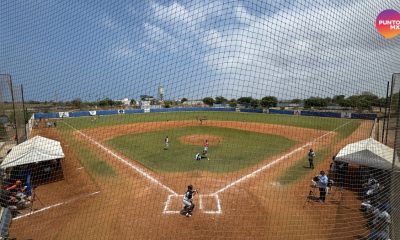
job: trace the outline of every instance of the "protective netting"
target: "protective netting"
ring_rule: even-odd
[[[155,1],[27,1],[5,1],[0,4],[0,170],[0,235],[28,239],[357,239],[400,239],[400,188],[398,151],[400,147],[399,118],[400,66],[400,37],[384,38],[376,28],[377,15],[387,9],[393,9],[391,17],[398,20],[400,0],[278,1],[245,0],[235,1]]]

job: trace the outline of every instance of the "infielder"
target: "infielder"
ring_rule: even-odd
[[[192,216],[192,212],[195,206],[192,201],[193,201],[193,197],[197,192],[197,190],[193,190],[193,186],[191,185],[190,184],[187,188],[187,189],[186,193],[185,193],[182,201],[184,205],[184,207],[181,211],[181,213],[186,215],[186,217],[188,217]]]
[[[205,140],[205,142],[203,146],[204,147],[203,150],[203,154],[205,154],[205,156],[208,152],[208,149],[209,145],[208,140]]]
[[[164,141],[165,143],[165,145],[164,150],[168,150],[169,146],[169,139],[167,135]]]

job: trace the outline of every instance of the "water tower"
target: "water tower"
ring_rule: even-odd
[[[160,85],[158,90],[160,102],[161,101],[165,100],[164,99],[164,87],[161,85]]]

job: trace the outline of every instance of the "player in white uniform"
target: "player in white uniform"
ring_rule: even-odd
[[[169,147],[169,140],[168,136],[166,136],[165,141],[165,146],[164,148],[166,151]]]

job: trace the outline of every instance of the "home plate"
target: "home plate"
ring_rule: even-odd
[[[199,195],[194,197],[195,210],[196,212],[196,208],[202,212],[206,214],[220,214],[222,213],[221,209],[220,202],[218,195],[214,194],[209,194],[211,195]],[[166,200],[164,204],[165,204],[164,207],[163,214],[179,214],[181,209],[183,208],[183,202],[182,204],[183,195],[169,195]]]

